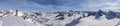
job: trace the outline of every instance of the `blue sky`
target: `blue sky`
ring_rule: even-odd
[[[81,11],[96,11],[100,9],[104,11],[110,11],[108,10],[115,11],[119,12],[120,8],[120,4],[119,6],[120,2],[120,0],[0,0],[0,10],[6,10],[13,9],[17,9],[29,11],[66,11],[70,10]]]

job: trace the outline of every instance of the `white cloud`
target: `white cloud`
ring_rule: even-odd
[[[116,0],[57,0],[60,4],[63,4],[59,6],[60,5],[50,5],[52,4],[43,5],[32,1],[24,0],[3,0],[3,2],[0,2],[0,8],[25,8],[23,9],[27,8],[34,9],[38,9],[47,11],[51,11],[56,10],[54,11],[59,10],[59,11],[72,10],[88,10],[93,9],[96,10],[100,9],[105,10],[115,10],[113,11],[119,10],[120,4],[119,6],[120,2],[119,4],[120,1]],[[60,2],[61,2],[62,3],[60,3]],[[116,2],[117,2],[117,3],[116,4]],[[84,9],[85,8],[87,9]],[[95,8],[96,8],[97,9],[95,9]]]
[[[110,11],[108,10],[117,11],[120,9],[120,4],[119,6],[120,2],[119,4],[120,0],[97,0],[99,1],[95,0],[86,0],[86,2],[85,3],[81,3],[81,5],[80,6],[84,8],[92,9],[97,8],[94,10],[101,9],[105,11]]]

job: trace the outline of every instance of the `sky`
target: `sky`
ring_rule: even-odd
[[[108,10],[113,11],[120,12],[120,0],[0,0],[0,10],[5,10],[16,9],[28,11],[66,11],[70,10],[79,11],[99,11],[97,10],[110,11]]]

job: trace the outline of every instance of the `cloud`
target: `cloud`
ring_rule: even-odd
[[[60,10],[58,11],[69,9],[69,5],[70,6],[74,4],[78,3],[78,0],[1,0],[0,3],[0,8],[2,9],[6,9],[6,10],[14,8],[24,9],[22,10],[26,9],[27,11],[27,9],[34,10],[38,9],[39,10],[51,11],[55,10],[54,11]],[[62,9],[61,10],[61,8],[62,8]]]
[[[87,11],[87,10],[96,11],[100,9],[107,11],[110,10],[114,11],[119,10],[120,4],[119,6],[120,2],[119,4],[120,1],[116,0],[0,0],[0,8],[4,8],[2,9],[7,8],[18,8],[22,10],[35,10],[48,11],[63,11],[74,10]]]
[[[84,3],[80,3],[80,7],[84,8],[88,8],[89,9],[87,10],[92,9],[96,10],[101,9],[105,11],[109,11],[109,10],[113,11],[117,11],[120,10],[120,4],[119,6],[120,2],[119,4],[120,0],[85,0]]]

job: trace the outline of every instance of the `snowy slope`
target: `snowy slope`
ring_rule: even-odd
[[[119,17],[120,13],[111,11],[107,12],[100,11],[100,10],[96,12],[91,12],[87,11],[89,12],[85,11],[73,11],[59,12],[27,12],[21,11],[15,10],[17,11],[4,11],[0,12],[0,18],[1,18],[0,22],[0,26],[120,26],[120,15]]]
[[[28,22],[27,22],[20,17],[12,16],[10,16],[2,20],[3,24],[2,22],[2,26],[34,26],[36,25]]]

